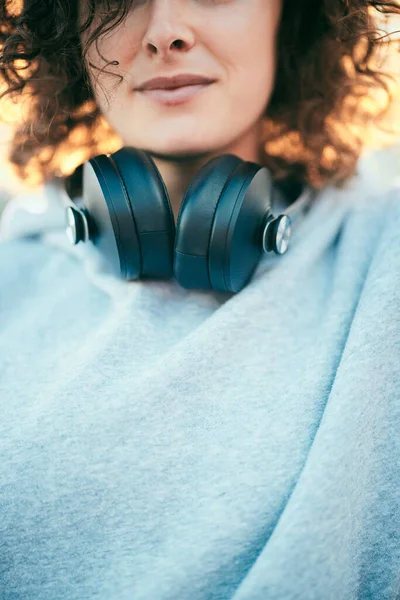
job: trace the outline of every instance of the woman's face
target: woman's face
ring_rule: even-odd
[[[181,155],[214,152],[227,147],[248,134],[260,124],[273,88],[276,61],[275,46],[281,11],[281,0],[135,0],[126,19],[119,26],[100,38],[97,49],[108,60],[119,61],[119,66],[112,65],[104,69],[124,76],[123,83],[116,85],[118,79],[106,73],[100,74],[89,66],[89,73],[99,107],[108,121],[122,139],[125,146],[133,146],[162,155]],[[216,80],[180,104],[164,103],[153,95],[135,89],[146,80],[162,76],[168,77],[183,73],[201,75]],[[105,65],[92,44],[88,57],[92,63],[101,68]]]

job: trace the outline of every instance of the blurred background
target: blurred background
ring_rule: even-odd
[[[395,76],[396,83],[393,89],[395,96],[395,101],[385,121],[389,130],[394,128],[394,132],[386,132],[376,129],[365,132],[365,153],[373,158],[368,164],[368,176],[380,181],[383,187],[389,182],[400,185],[400,15],[388,18],[379,15],[379,25],[385,35],[385,42],[382,46],[382,50],[378,58],[380,68],[384,65],[386,70]],[[13,131],[11,126],[1,121],[7,111],[3,107],[0,120],[0,219],[5,206],[10,199],[18,197],[18,201],[31,212],[41,212],[43,208],[43,187],[39,185],[33,186],[18,178],[7,158],[9,143]],[[12,110],[18,114],[18,105]]]

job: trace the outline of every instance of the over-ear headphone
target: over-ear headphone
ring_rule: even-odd
[[[144,151],[131,147],[124,147],[112,154],[95,156],[80,166],[82,196],[78,202],[69,192],[66,185],[66,232],[72,244],[91,241],[98,248],[117,276],[126,280],[168,278],[173,276],[183,288],[212,289],[223,292],[239,292],[248,283],[264,252],[283,254],[287,251],[294,218],[305,212],[314,198],[309,189],[290,205],[290,210],[273,217],[271,202],[272,178],[267,168],[253,162],[245,161],[232,154],[225,154],[211,159],[196,174],[185,193],[178,216],[176,226],[167,190],[157,167],[150,155]]]

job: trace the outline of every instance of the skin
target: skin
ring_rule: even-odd
[[[122,24],[99,39],[98,46],[101,54],[109,60],[117,60],[119,65],[105,68],[125,77],[123,83],[117,86],[117,79],[88,67],[97,102],[103,114],[122,140],[124,146],[132,146],[147,151],[153,158],[165,182],[176,220],[186,188],[199,168],[212,158],[225,153],[233,153],[245,160],[261,163],[261,145],[262,119],[273,89],[276,59],[276,41],[283,0],[144,0],[133,7]],[[164,105],[133,89],[141,83],[156,76],[167,76],[182,73],[198,73],[218,80],[204,91],[185,103],[174,106]],[[88,59],[101,68],[105,65],[92,44]]]

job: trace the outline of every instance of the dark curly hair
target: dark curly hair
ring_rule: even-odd
[[[400,12],[399,1],[361,0],[284,0],[277,42],[277,68],[274,88],[265,112],[264,163],[271,171],[275,179],[294,179],[320,187],[326,182],[343,182],[354,172],[363,144],[362,132],[353,126],[357,124],[364,127],[385,114],[393,100],[391,78],[376,65],[375,54],[385,37],[376,24],[375,16]],[[79,11],[80,0],[25,0],[24,7],[18,6],[18,0],[1,0],[0,56],[1,100],[5,97],[24,109],[18,112],[25,115],[13,131],[8,157],[19,178],[40,183],[73,172],[76,167],[93,155],[116,151],[121,145],[101,113],[96,101],[87,70],[87,51],[100,36],[121,23],[136,0],[85,0],[86,14],[83,24]],[[384,91],[385,105],[373,110],[362,101],[365,96],[375,98]],[[83,43],[80,34],[89,28],[100,7],[104,18]],[[114,63],[105,59],[104,69]]]

